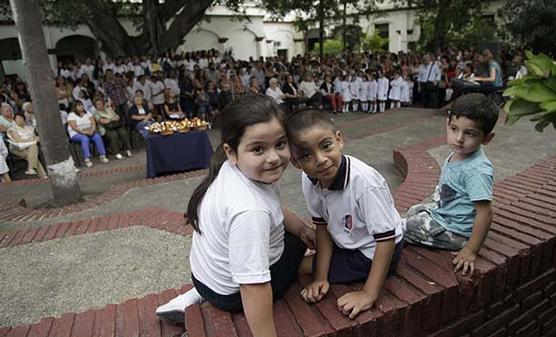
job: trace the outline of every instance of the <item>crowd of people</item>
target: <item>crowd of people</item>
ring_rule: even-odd
[[[436,108],[466,91],[477,90],[487,92],[502,88],[504,79],[502,68],[489,50],[478,51],[473,49],[457,50],[447,48],[433,53],[421,54],[410,52],[372,54],[365,52],[318,58],[310,54],[294,56],[290,61],[280,56],[246,60],[236,60],[228,56],[224,57],[214,50],[202,51],[158,57],[99,58],[58,64],[55,83],[62,122],[67,129],[70,140],[80,144],[86,167],[92,167],[90,144],[94,143],[102,163],[108,162],[108,154],[117,159],[131,156],[130,133],[136,131],[146,138],[148,133],[146,129],[151,123],[165,119],[197,116],[211,123],[217,122],[214,117],[229,102],[248,93],[264,94],[271,97],[289,113],[302,106],[319,107],[335,113],[357,112],[374,113],[419,103],[427,107]],[[8,130],[16,127],[15,115],[21,115],[25,125],[36,130],[37,126],[27,85],[21,81],[7,78],[0,91],[2,114],[0,118],[0,137],[7,139],[9,151],[28,160],[27,174],[46,176],[33,157],[35,152],[28,146],[25,154],[15,150],[17,142]],[[520,77],[526,73],[522,56],[516,54],[510,65],[502,63],[508,75]],[[0,174],[8,168],[4,164]]]

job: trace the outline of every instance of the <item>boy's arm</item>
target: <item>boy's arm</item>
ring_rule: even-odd
[[[306,302],[314,303],[320,301],[325,296],[329,289],[328,275],[333,249],[333,245],[332,240],[325,224],[318,224],[316,231],[316,258],[316,270],[311,283],[301,291],[301,295]]]
[[[490,228],[492,217],[492,205],[491,201],[478,201],[474,203],[476,213],[472,233],[467,245],[459,251],[453,261],[455,268],[455,272],[462,270],[462,274],[466,275],[468,271],[472,275],[474,271],[474,262],[482,246]]]
[[[302,220],[293,213],[287,208],[282,208],[283,213],[284,217],[284,225],[286,230],[290,233],[298,237],[306,244],[309,249],[314,249],[315,243],[315,229]]]
[[[253,337],[273,337],[277,336],[273,317],[273,304],[272,289],[270,283],[257,284],[244,284],[240,285],[240,291],[245,315]]]
[[[349,315],[349,319],[354,319],[361,311],[370,309],[378,298],[389,269],[390,264],[395,248],[395,239],[381,241],[377,243],[371,269],[363,288],[359,291],[354,291],[346,294],[340,297],[337,302],[339,310],[345,315]]]

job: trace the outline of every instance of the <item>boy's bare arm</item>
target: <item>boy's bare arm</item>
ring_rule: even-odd
[[[301,295],[306,302],[314,303],[320,301],[325,296],[329,289],[328,276],[330,262],[333,252],[333,245],[331,237],[327,230],[326,225],[318,225],[316,232],[316,258],[316,270],[312,282],[301,291]]]
[[[290,233],[298,237],[306,244],[308,248],[313,249],[315,245],[315,229],[302,220],[293,213],[286,208],[282,208],[283,213],[284,217],[284,225],[286,230]]]
[[[277,335],[274,323],[273,314],[273,306],[272,289],[270,283],[256,284],[244,284],[240,285],[240,291],[246,319],[252,334],[255,337],[274,337]]]
[[[337,302],[338,308],[344,315],[348,315],[352,319],[356,317],[361,311],[370,309],[377,299],[379,295],[387,275],[391,261],[395,248],[395,239],[378,242],[376,247],[371,269],[367,279],[362,290],[348,293],[339,298]]]
[[[471,275],[474,271],[474,262],[485,240],[491,225],[492,217],[492,203],[489,201],[480,201],[478,202],[474,202],[476,213],[472,233],[467,245],[459,251],[453,261],[455,268],[455,272],[462,270],[462,274],[466,275],[468,271]]]

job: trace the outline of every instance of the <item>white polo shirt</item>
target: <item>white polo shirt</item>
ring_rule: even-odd
[[[335,180],[328,189],[323,189],[315,179],[309,177],[303,172],[302,177],[302,188],[313,222],[317,225],[326,225],[327,229],[336,245],[345,249],[358,249],[367,257],[372,260],[377,242],[394,239],[397,244],[402,240],[402,220],[394,205],[393,199],[385,180],[376,170],[365,163],[353,157],[344,155]]]
[[[190,259],[191,270],[194,277],[215,292],[222,295],[238,293],[240,284],[255,284],[269,282],[271,278],[269,267],[280,259],[284,248],[284,218],[280,203],[278,185],[254,182],[248,178],[235,166],[226,161],[221,168],[216,178],[210,185],[199,207],[199,221],[201,233],[193,232]]]

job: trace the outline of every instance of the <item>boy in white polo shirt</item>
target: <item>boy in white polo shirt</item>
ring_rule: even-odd
[[[371,308],[379,296],[382,286],[387,275],[395,270],[401,252],[402,230],[402,221],[394,206],[393,199],[385,180],[377,171],[358,159],[343,154],[343,138],[326,113],[316,110],[303,110],[288,118],[287,130],[294,166],[303,170],[302,179],[302,188],[313,222],[317,227],[316,256],[313,260],[313,281],[300,292],[304,300],[311,303],[319,301],[326,295],[330,283],[343,283],[359,281],[365,281],[363,289],[345,294],[338,299],[338,309],[353,319],[360,312]]]

